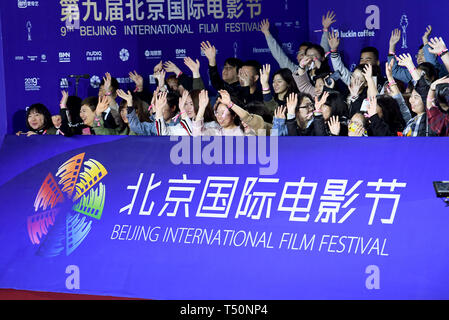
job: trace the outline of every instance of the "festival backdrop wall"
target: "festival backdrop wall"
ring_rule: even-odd
[[[187,73],[191,73],[182,62],[185,56],[201,60],[203,78],[208,85],[207,58],[201,55],[200,42],[208,40],[218,48],[217,60],[220,71],[226,58],[237,56],[243,59],[254,59],[275,64],[258,25],[263,18],[270,17],[275,34],[290,56],[295,59],[297,47],[307,36],[307,2],[247,0],[226,1],[194,0],[172,0],[150,1],[139,0],[113,1],[41,1],[8,0],[1,2],[1,13],[4,24],[4,52],[8,113],[8,134],[24,128],[24,109],[32,103],[41,102],[47,105],[52,113],[57,113],[62,89],[75,94],[75,79],[69,76],[89,74],[88,79],[79,79],[78,96],[97,95],[99,82],[107,71],[118,79],[123,89],[135,89],[128,76],[129,72],[135,70],[143,76],[146,88],[154,91],[154,80],[150,77],[156,64],[161,60],[170,60]]]

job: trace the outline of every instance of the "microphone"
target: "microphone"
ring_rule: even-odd
[[[78,78],[89,79],[90,77],[90,75],[88,74],[84,74],[82,75],[70,75],[67,77],[72,78]]]

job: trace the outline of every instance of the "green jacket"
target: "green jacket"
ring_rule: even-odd
[[[102,117],[96,117],[92,130],[93,129],[95,133],[95,135],[137,135],[137,134],[130,130],[129,126],[127,126],[123,129],[121,128],[117,128],[113,129],[104,127],[104,121]]]

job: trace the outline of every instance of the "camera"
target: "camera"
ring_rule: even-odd
[[[433,183],[436,194],[438,198],[449,198],[449,181],[434,181]]]

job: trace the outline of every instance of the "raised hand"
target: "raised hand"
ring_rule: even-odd
[[[68,100],[68,96],[69,96],[67,91],[63,90],[61,91],[62,97],[60,103],[60,108],[65,110],[66,106]]]
[[[133,99],[132,95],[130,91],[126,91],[128,92],[126,94],[125,91],[124,91],[120,89],[118,90],[117,91],[117,95],[124,100],[128,101],[127,102],[127,106],[131,107],[132,105],[133,107]]]
[[[296,108],[298,104],[298,95],[294,92],[287,96],[286,102],[287,110],[288,114],[292,115],[296,115]]]
[[[167,72],[172,72],[178,75],[181,71],[173,62],[169,61],[168,61],[164,63],[164,70]]]
[[[163,69],[163,61],[161,61],[154,67],[153,72],[153,74],[155,74],[162,71]]]
[[[103,96],[99,101],[96,108],[95,113],[97,116],[101,116],[102,112],[106,111],[109,105],[109,101],[108,96]]]
[[[401,30],[399,29],[394,29],[391,34],[391,36],[389,42],[389,50],[391,53],[395,53],[397,43],[400,41],[401,37]]]
[[[204,118],[204,114],[207,107],[208,107],[209,101],[208,91],[203,89],[200,93],[199,96],[199,106],[197,114],[195,120],[198,121],[203,120]]]
[[[397,86],[395,80],[393,76],[393,71],[394,59],[391,59],[389,63],[388,61],[385,66],[386,73],[387,79],[390,85],[387,87],[390,93],[394,95],[400,94],[399,88]]]
[[[204,110],[207,106],[209,102],[209,100],[208,91],[203,89],[200,93],[199,96],[199,108]]]
[[[413,60],[410,54],[402,54],[404,55],[396,56],[396,60],[397,59],[399,65],[402,66],[406,67],[409,71],[413,79],[413,80],[418,81],[421,77],[420,73],[419,73],[415,67]]]
[[[414,67],[413,59],[412,58],[410,54],[403,54],[401,55],[396,57],[397,60],[399,65],[405,67],[406,67],[409,69],[413,69]]]
[[[271,65],[269,64],[264,64],[260,70],[260,81],[263,89],[267,89],[270,88],[269,85],[269,80],[271,69]]]
[[[220,90],[219,93],[221,97],[221,102],[227,106],[229,106],[231,104],[231,100],[230,95],[228,92],[229,91],[224,90]]]
[[[387,78],[389,82],[393,82],[394,78],[393,77],[393,73],[394,59],[391,59],[390,62],[386,62],[385,66],[386,74]]]
[[[133,72],[129,72],[129,78],[135,83],[137,91],[141,92],[143,89],[143,77],[140,75],[134,70]]]
[[[428,44],[428,39],[432,31],[432,27],[433,26],[429,25],[426,28],[426,30],[422,38],[423,43],[424,45]]]
[[[167,103],[167,92],[160,92],[156,97],[154,106],[156,113],[156,117],[162,117],[163,115],[163,109],[164,107]]]
[[[320,100],[319,101],[317,95],[315,98],[315,111],[313,112],[317,112],[321,113],[322,111],[322,106],[325,105],[326,102],[328,97],[329,97],[329,92],[325,91],[324,91],[322,96]]]
[[[306,71],[306,67],[308,66],[312,63],[313,59],[311,57],[305,56],[300,60],[299,65],[299,67],[297,71],[297,72],[299,75],[303,75]]]
[[[368,65],[365,65],[362,73],[366,80],[368,82],[372,80],[373,73],[372,66],[371,64],[366,64]]]
[[[59,129],[61,125],[62,121],[62,119],[60,115],[58,114],[59,115],[54,115],[51,117],[53,125],[55,128]]]
[[[285,112],[286,111],[286,107],[284,106],[280,106],[277,108],[276,109],[274,113],[274,117],[280,119],[286,119]]]
[[[328,124],[331,134],[337,136],[340,134],[341,126],[338,116],[334,116],[330,117]]]
[[[179,107],[181,114],[185,115],[185,105],[187,100],[189,96],[189,94],[188,90],[184,90],[182,95],[179,100]]]
[[[436,37],[431,39],[430,39],[428,43],[429,47],[430,47],[429,52],[436,55],[440,55],[443,52],[447,50],[447,48],[442,38],[440,37]]]
[[[339,35],[337,31],[333,32],[330,32],[329,35],[328,40],[331,51],[337,51],[340,44],[340,40]]]
[[[376,114],[377,114],[377,98],[374,96],[370,96],[368,99],[369,103],[367,107],[367,113],[370,118]]]
[[[200,78],[200,63],[198,59],[195,60],[197,61],[192,60],[190,57],[186,57],[185,59],[184,57],[184,63],[192,72],[193,78]]]
[[[212,46],[209,41],[204,42],[204,40],[201,44],[201,49],[207,58],[210,66],[216,66],[216,57],[217,51],[215,47],[216,46]]]
[[[269,32],[270,24],[268,19],[265,19],[261,21],[260,25],[260,29],[262,33],[266,36],[270,35],[270,30]]]
[[[250,76],[248,72],[243,68],[240,68],[239,71],[238,75],[240,82],[241,80],[241,85],[242,87],[246,87],[250,85]]]
[[[445,84],[449,83],[449,75],[447,75],[433,82],[430,87],[430,90],[434,91],[436,90],[436,86],[440,84]]]
[[[158,88],[160,88],[164,86],[166,73],[165,70],[161,70],[153,75],[156,80],[157,78],[158,84]]]
[[[426,105],[429,110],[433,107],[434,107],[434,102],[435,98],[436,90],[437,85],[442,84],[449,84],[449,76],[445,76],[445,77],[439,79],[435,81],[431,84],[430,89],[428,93]]]
[[[349,90],[352,97],[355,97],[359,95],[360,90],[363,86],[365,83],[361,78],[352,76],[350,82]]]
[[[109,93],[110,91],[110,90],[112,79],[111,75],[108,71],[107,73],[106,71],[105,76],[104,78],[103,76],[104,84],[103,88],[105,93]]]
[[[330,26],[337,21],[335,20],[334,20],[336,16],[334,12],[332,11],[328,11],[326,15],[327,16],[322,16],[322,21],[323,29],[324,31],[328,31]]]
[[[155,107],[156,100],[158,95],[160,91],[160,90],[159,86],[153,93],[153,94],[150,106],[149,105],[148,111],[150,114],[150,115],[155,113],[156,111],[154,105]]]

